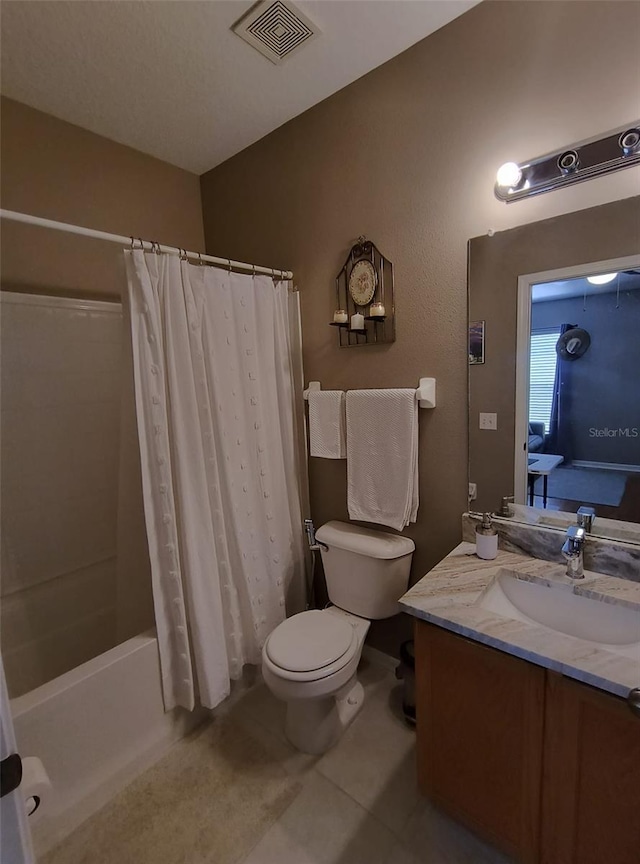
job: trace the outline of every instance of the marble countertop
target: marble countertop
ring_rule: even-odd
[[[490,561],[479,559],[475,554],[475,545],[464,541],[410,589],[400,600],[401,609],[415,617],[622,697],[626,698],[630,689],[640,686],[640,645],[635,659],[615,654],[595,642],[567,635],[538,624],[506,617],[486,610],[480,604],[485,593],[503,568],[516,572],[519,579],[548,585],[555,583],[567,585],[574,593],[608,603],[640,608],[640,583],[585,570],[585,579],[577,581],[566,578],[564,566],[540,560],[518,553],[500,550],[496,558]]]

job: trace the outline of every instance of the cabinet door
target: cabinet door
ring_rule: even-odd
[[[546,864],[638,864],[640,860],[640,718],[633,715],[623,700],[552,673],[548,673],[545,724],[545,747],[543,783],[542,861]]]
[[[539,851],[539,827],[543,732],[544,669],[423,622],[415,622],[418,777],[421,790],[438,806],[523,864],[537,864]]]

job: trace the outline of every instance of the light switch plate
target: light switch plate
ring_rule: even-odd
[[[486,430],[497,430],[497,413],[491,413],[479,412],[479,428]]]
[[[469,482],[468,487],[468,497],[471,502],[477,498],[477,484],[475,483]]]

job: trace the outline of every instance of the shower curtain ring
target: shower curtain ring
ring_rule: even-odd
[[[228,259],[228,271],[229,275],[231,275],[232,269],[231,263],[231,259],[229,257]]]
[[[203,266],[204,262],[202,260],[202,256],[200,252],[198,252],[198,262],[199,266]]]

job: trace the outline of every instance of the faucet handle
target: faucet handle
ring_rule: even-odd
[[[580,525],[569,525],[566,531],[566,538],[578,544],[584,543],[585,535],[585,528]]]
[[[577,511],[577,519],[578,525],[584,528],[588,534],[590,533],[592,528],[593,522],[595,518],[595,510],[592,506],[581,505]]]
[[[570,525],[566,531],[566,538],[561,551],[566,557],[574,557],[579,556],[583,546],[585,538],[585,530],[582,526],[574,525]]]
[[[501,507],[497,515],[507,518],[513,515],[510,504],[514,503],[514,495],[507,496],[503,496],[501,499]]]
[[[583,549],[585,538],[585,530],[582,526],[576,525],[570,525],[566,531],[566,538],[561,550],[561,553],[567,561],[567,576],[573,579],[580,579],[584,578],[583,567]]]

